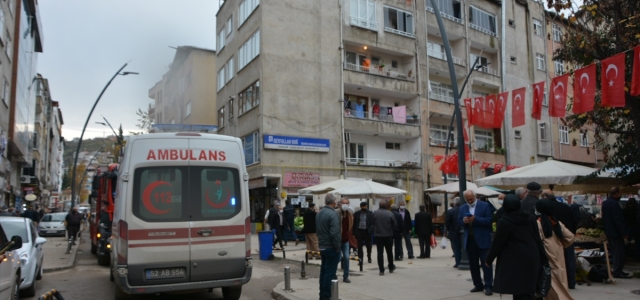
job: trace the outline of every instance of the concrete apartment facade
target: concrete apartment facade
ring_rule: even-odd
[[[215,66],[216,58],[215,51],[191,46],[181,46],[176,49],[176,53],[167,73],[164,74],[162,79],[149,90],[149,98],[154,99],[154,103],[149,107],[149,115],[156,124],[202,124],[217,125],[216,114],[216,100],[215,85],[216,79]]]

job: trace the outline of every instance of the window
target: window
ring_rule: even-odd
[[[384,6],[384,30],[397,34],[402,35],[409,37],[414,37],[413,22],[413,16],[411,13],[403,11],[390,7]]]
[[[565,144],[569,144],[569,134],[568,127],[564,125],[559,125],[559,137],[560,143]]]
[[[447,180],[451,180],[458,181],[459,179],[458,175],[452,173],[450,174],[445,174]]]
[[[589,143],[588,132],[589,131],[585,130],[581,132],[580,137],[580,146],[583,147],[589,147]]]
[[[163,121],[162,114],[163,116],[162,112],[160,112],[157,114],[157,118],[156,123],[162,124]]]
[[[564,66],[564,62],[560,60],[555,60],[554,63],[555,74],[557,75],[561,75],[565,73]]]
[[[444,125],[434,124],[430,124],[430,136],[429,140],[431,145],[443,146],[447,146],[447,140],[448,126]],[[456,144],[456,141],[453,129],[450,134],[449,141],[449,146],[453,148]]]
[[[157,99],[158,103],[161,103],[162,101],[162,91],[158,91],[157,95]]]
[[[536,67],[538,70],[545,71],[545,57],[543,54],[537,53],[536,54]]]
[[[515,21],[510,19],[508,21],[509,26],[515,28]]]
[[[192,109],[191,101],[189,101],[186,106],[185,109],[185,117],[188,117],[191,113],[191,107]]]
[[[478,62],[476,65],[476,67],[482,66],[486,66],[479,69],[481,70],[479,71],[486,72],[486,67],[489,63],[489,61],[487,57],[483,57],[473,53],[471,54],[470,55],[470,63],[473,65],[475,62],[477,58],[479,58]]]
[[[496,25],[496,19],[495,15],[486,12],[470,5],[469,10],[469,17],[470,27],[474,29],[493,36],[497,36]]]
[[[226,27],[226,35],[229,36],[233,31],[233,17],[231,17],[227,20]]]
[[[449,19],[458,23],[463,23],[462,18],[462,8],[460,0],[436,0],[439,9],[444,18]],[[430,0],[426,1],[427,10],[433,12],[433,8]]]
[[[547,124],[545,123],[539,123],[539,130],[540,140],[543,141],[547,141]]]
[[[439,59],[447,61],[446,60],[446,56],[444,52],[444,46],[441,44],[434,43],[432,42],[428,42],[427,45],[428,55]]]
[[[238,70],[242,69],[250,62],[259,55],[260,45],[260,31],[258,30],[238,49]],[[247,1],[252,1],[250,0],[244,0]]]
[[[219,109],[218,114],[218,127],[220,128],[224,127],[224,105],[223,107]]]
[[[238,98],[239,100],[239,114],[242,114],[259,105],[260,102],[259,97],[260,97],[259,90],[259,81],[257,81],[248,87],[240,93]]]
[[[385,147],[386,149],[395,150],[400,150],[400,143],[385,142]]]
[[[242,138],[242,142],[244,150],[245,158],[245,163],[247,166],[261,162],[260,161],[260,140],[259,133],[260,132],[256,131]]]
[[[432,99],[436,100],[450,103],[454,103],[453,92],[452,87],[451,85],[432,81],[431,84],[431,90],[429,93],[429,97]]]
[[[515,137],[516,139],[520,139],[522,138],[521,131],[517,130],[515,130]]]
[[[398,62],[399,61],[395,60],[390,61],[392,62],[392,68],[396,69],[397,67],[398,69]]]
[[[517,58],[514,56],[512,56],[511,55],[510,60],[512,64],[517,64]]]
[[[543,29],[542,22],[539,20],[534,18],[533,20],[533,24],[534,34],[538,36],[543,36]]]
[[[228,103],[227,107],[228,111],[229,119],[231,119],[233,118],[234,110],[234,99],[232,99],[228,101]]]
[[[494,149],[493,136],[492,132],[477,130],[475,130],[475,142],[476,148],[480,151],[493,151]]]
[[[225,67],[226,83],[228,83],[234,76],[234,58],[232,57],[226,62],[224,69]]]
[[[239,5],[238,22],[238,26],[240,27],[258,6],[260,1],[258,0],[243,0]]]
[[[217,53],[219,53],[225,46],[225,40],[226,36],[225,29],[222,29],[217,35],[217,41],[216,39],[217,49]]]
[[[552,27],[553,35],[553,41],[558,42],[560,42],[562,37],[562,31],[559,25],[555,24],[554,23]]]
[[[225,85],[225,66],[223,66],[223,68],[218,71],[217,78],[218,83],[217,84],[217,91],[220,91]]]
[[[365,159],[365,156],[366,144],[358,143],[349,143],[347,148],[347,152],[346,155],[349,163],[364,163]]]
[[[0,6],[0,32],[4,32],[4,20],[5,22],[4,15],[4,11]],[[2,37],[0,37],[0,42],[4,43],[2,39]]]
[[[10,61],[13,59],[12,54],[13,48],[11,39],[10,34],[8,31],[5,31],[5,52]]]
[[[542,105],[544,106],[548,106],[548,100],[547,93],[545,90],[543,93]]]
[[[350,19],[351,25],[357,26],[372,30],[377,31],[378,25],[376,18],[375,5],[375,0],[350,0]]]
[[[2,96],[2,100],[5,105],[5,106],[9,107],[9,96],[10,88],[8,80],[5,78],[3,78],[3,85]]]

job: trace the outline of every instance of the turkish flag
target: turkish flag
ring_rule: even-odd
[[[601,77],[601,90],[602,96],[601,105],[604,107],[625,107],[625,53],[621,53],[608,58],[602,61]]]
[[[471,166],[473,166],[480,163],[480,161],[478,160],[471,160]]]
[[[516,166],[510,165],[506,167],[507,172],[508,171],[513,170],[519,167]]]
[[[596,89],[596,64],[591,65],[580,69],[574,72],[574,80],[573,84],[574,90],[574,101],[572,111],[575,114],[580,114],[593,111],[594,107],[594,101]]]
[[[632,77],[631,92],[631,96],[639,96],[640,94],[640,45],[634,48],[634,59]]]
[[[543,81],[532,85],[533,91],[533,100],[532,117],[535,119],[540,120],[541,118],[543,99],[544,98],[545,82]]]
[[[501,128],[504,120],[504,115],[509,94],[508,92],[505,92],[498,94],[498,99],[496,105],[496,111],[493,124],[494,128]]]
[[[488,168],[491,164],[492,163],[484,162],[482,163],[480,168],[483,169],[484,169]]]
[[[494,128],[494,121],[496,109],[497,99],[497,95],[493,94],[494,95],[489,95],[485,97],[484,112],[484,122],[482,126],[481,124],[481,127],[486,128]]]
[[[440,166],[439,170],[443,171],[446,174],[458,174],[458,154],[457,152],[452,155],[451,155],[446,158],[444,163]]]
[[[464,145],[465,157],[465,161],[469,161],[470,159],[470,150],[468,144],[466,144]]]
[[[473,117],[473,112],[472,99],[470,98],[465,98],[464,100],[465,108],[467,115],[467,119],[469,123],[469,125],[473,125],[474,124]]]
[[[568,73],[561,76],[556,77],[552,79],[550,90],[550,99],[549,116],[554,117],[558,117],[562,118],[565,117],[568,83],[569,75]]]
[[[501,171],[501,170],[504,166],[504,164],[495,164],[494,171],[494,173],[497,173]]]
[[[526,91],[526,87],[523,87],[512,91],[512,127],[516,127],[525,125],[525,109]]]
[[[477,97],[473,98],[473,125],[479,126],[483,127],[484,119],[484,110],[483,106],[485,101],[484,97]]]
[[[434,155],[434,159],[435,163],[439,163],[443,158],[444,160],[444,156],[442,155]]]
[[[469,143],[469,139],[468,130],[467,121],[464,121],[463,132],[464,136],[464,140],[465,144]]]

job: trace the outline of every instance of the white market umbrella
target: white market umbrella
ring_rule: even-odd
[[[347,196],[351,198],[387,198],[396,197],[407,193],[407,191],[369,180],[367,180],[333,191],[333,192],[338,194],[342,196]]]
[[[338,179],[333,181],[327,182],[312,186],[307,187],[299,190],[299,194],[325,194],[331,191],[335,190],[352,185],[357,183],[357,182],[349,180],[342,179]]]
[[[502,194],[502,193],[499,192],[485,187],[478,187],[476,188],[472,188],[472,189],[476,194],[477,195],[483,196],[488,198],[491,197],[496,197]]]
[[[459,183],[460,182],[457,181],[453,182],[438,186],[426,189],[424,191],[428,193],[455,193],[459,192]],[[467,189],[474,189],[479,187],[475,184],[467,181],[466,183]]]

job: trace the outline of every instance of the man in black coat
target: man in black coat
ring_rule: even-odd
[[[268,222],[270,226],[271,230],[275,230],[275,238],[273,242],[273,248],[278,242],[281,248],[283,248],[283,232],[286,223],[284,222],[283,209],[281,205],[277,202],[272,209],[270,209],[268,216]]]
[[[372,262],[371,258],[372,244],[372,235],[373,231],[372,222],[372,212],[368,210],[368,202],[360,202],[360,210],[354,213],[353,226],[353,235],[357,238],[358,256],[360,261],[363,261],[364,252],[363,251],[363,246],[366,245],[367,251],[368,263]]]
[[[284,227],[285,232],[284,237],[285,246],[287,246],[287,240],[295,240],[295,245],[298,245],[299,241],[295,232],[295,226],[294,222],[295,218],[295,208],[291,203],[291,199],[285,200],[285,205],[283,213],[284,218],[285,222]]]
[[[305,235],[306,249],[315,252],[309,256],[313,257],[320,258],[319,251],[318,241],[316,233],[316,220],[317,212],[315,207],[315,203],[309,203],[309,208],[304,212],[303,217],[304,226],[303,227],[303,232]]]
[[[405,243],[407,249],[408,259],[414,259],[413,251],[413,247],[411,241],[412,230],[413,226],[410,212],[406,209],[406,205],[405,201],[400,201],[399,206],[399,212],[403,218],[404,226],[404,230],[402,233]]]
[[[67,229],[69,238],[69,242],[75,245],[75,241],[79,232],[82,220],[82,216],[79,214],[78,209],[79,208],[75,207],[66,215],[65,220],[67,223]]]
[[[628,234],[622,209],[619,203],[621,197],[621,193],[618,187],[613,187],[610,192],[608,199],[602,203],[602,218],[604,225],[605,234],[611,247],[611,252],[613,257],[612,274],[614,278],[631,278],[631,275],[623,271],[626,257],[625,256],[625,247],[624,240],[628,238]]]
[[[391,211],[394,216],[396,221],[396,225],[393,229],[394,250],[395,260],[400,262],[403,258],[402,234],[404,231],[404,222],[402,217],[398,210],[398,206],[394,204],[391,207]]]
[[[462,252],[462,247],[460,235],[461,228],[459,225],[457,220],[458,218],[460,207],[460,198],[456,196],[453,200],[454,207],[450,209],[446,212],[445,222],[445,226],[447,234],[447,238],[449,239],[453,253],[454,253],[455,261],[454,268],[457,268],[461,260]]]
[[[415,214],[415,230],[419,240],[420,252],[420,256],[417,257],[421,259],[426,258],[430,258],[430,238],[432,234],[432,217],[430,213],[426,211],[426,205],[420,205],[419,212]]]
[[[527,189],[527,193],[525,197],[521,202],[521,210],[532,215],[532,217],[535,213],[535,206],[539,199],[540,193],[541,195],[542,188],[540,184],[536,182],[529,182],[526,187]]]
[[[576,233],[577,227],[572,209],[567,205],[559,202],[550,189],[542,191],[542,200],[551,201],[555,212],[555,217],[569,230],[575,235]],[[564,248],[565,264],[569,289],[575,289],[576,281],[575,248],[573,244],[568,247]]]

